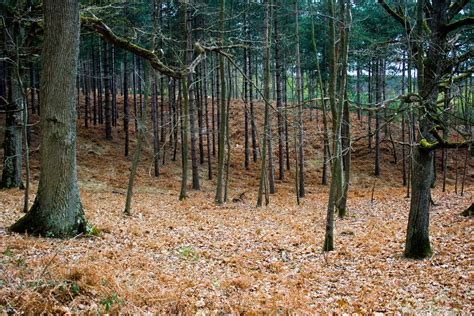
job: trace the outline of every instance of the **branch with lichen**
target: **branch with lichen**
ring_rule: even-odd
[[[83,26],[101,35],[102,38],[108,42],[116,46],[126,50],[149,61],[152,68],[167,76],[180,79],[185,75],[186,71],[173,69],[165,65],[158,57],[155,53],[150,50],[146,49],[135,44],[123,37],[117,35],[101,20],[95,17],[87,17],[82,14],[80,18],[82,26]]]
[[[429,132],[436,140],[432,142],[429,141],[425,138],[421,139],[419,144],[422,149],[428,151],[441,148],[445,149],[460,148],[470,148],[474,145],[474,140],[468,140],[456,142],[445,140],[440,134],[439,136],[438,130],[441,129],[439,126],[434,126]]]

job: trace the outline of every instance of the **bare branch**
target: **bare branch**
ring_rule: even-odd
[[[397,12],[383,0],[378,0],[378,3],[383,7],[385,11],[397,21],[398,21],[409,35],[412,29],[412,28],[409,22],[406,18],[407,17],[402,16],[402,12]]]
[[[467,26],[474,25],[474,16],[467,16],[469,17],[465,17],[453,22],[448,24],[444,27],[444,31],[447,33],[451,32],[463,27]]]
[[[455,2],[450,6],[448,14],[448,21],[452,20],[464,7],[469,1],[470,0],[459,0]]]

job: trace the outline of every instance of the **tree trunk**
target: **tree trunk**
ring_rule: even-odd
[[[84,125],[87,129],[88,125],[90,108],[90,96],[89,77],[89,70],[87,66],[86,68],[86,64],[84,61],[84,68],[85,72],[84,74],[85,78],[84,82],[84,86],[85,92],[84,90],[85,96],[84,121]]]
[[[151,120],[152,118],[153,140],[153,146],[154,176],[157,177],[160,175],[159,164],[160,158],[160,154],[159,133],[158,128],[157,105],[157,81],[156,74],[152,70],[153,74],[151,79],[152,81],[152,100],[151,98],[152,107]]]
[[[274,51],[275,57],[276,85],[276,106],[277,110],[278,130],[278,148],[279,170],[279,179],[282,180],[284,179],[284,146],[283,142],[284,132],[284,121],[283,112],[281,75],[282,77],[282,65],[281,65],[279,45],[281,45],[281,37],[279,33],[279,25],[278,16],[274,16],[274,21],[275,42]],[[276,3],[276,7],[279,7],[279,1],[277,0]]]
[[[133,188],[137,170],[141,155],[142,146],[145,135],[145,129],[146,107],[146,103],[148,99],[149,93],[149,83],[151,82],[152,78],[148,76],[148,69],[144,69],[143,74],[148,77],[146,81],[145,79],[144,98],[144,106],[142,107],[143,111],[140,120],[140,124],[138,128],[137,141],[136,146],[131,165],[128,183],[127,190],[126,201],[124,211],[125,215],[131,215],[131,205],[133,194]]]
[[[257,207],[262,207],[262,197],[264,188],[266,189],[267,176],[266,171],[267,142],[269,142],[270,126],[269,97],[270,99],[270,76],[269,63],[270,53],[269,55],[270,47],[270,10],[271,0],[264,0],[263,5],[264,5],[265,15],[264,25],[265,29],[264,32],[264,55],[263,59],[264,73],[264,100],[265,104],[264,115],[264,127],[262,143],[261,162],[261,167],[257,203]],[[266,206],[269,202],[267,195],[265,193]]]
[[[412,177],[412,190],[409,216],[405,249],[405,256],[412,258],[423,258],[429,256],[432,251],[430,246],[429,233],[429,211],[431,204],[431,184],[433,173],[433,153],[416,148],[415,153]]]
[[[374,172],[375,176],[380,176],[380,112],[378,109],[375,114],[376,116],[375,121],[375,168]],[[375,90],[375,96],[376,108],[380,107],[381,101],[382,80],[381,71],[382,73],[381,66],[381,60],[378,58],[375,62],[375,81],[376,85]]]
[[[244,108],[245,106],[244,113],[244,165],[245,169],[249,169],[250,156],[249,141],[249,97],[248,90],[250,84],[248,78],[250,78],[248,67],[249,59],[248,61],[249,55],[248,56],[249,49],[244,47],[244,60],[243,64],[244,70],[244,80],[243,84],[244,96]],[[244,16],[244,31],[247,35],[249,31],[248,28],[248,15],[246,10]]]
[[[92,64],[92,72],[91,70],[92,76],[92,83],[93,103],[93,125],[96,126],[97,124],[97,105],[98,107],[97,100],[97,73],[96,64],[95,51],[93,48],[91,52]]]
[[[406,156],[406,148],[405,144],[406,138],[406,113],[402,111],[401,129],[402,139],[401,137],[402,147],[402,178],[403,186],[407,186],[407,177]],[[403,53],[402,66],[402,75],[401,94],[404,95],[405,93],[405,77],[406,67],[404,55]],[[400,105],[403,106],[403,104]]]
[[[111,64],[110,68],[111,78],[111,82],[112,104],[112,124],[115,128],[117,125],[118,114],[117,99],[117,86],[115,70],[116,56],[115,50],[115,46],[111,45],[110,49],[111,55]]]
[[[257,145],[256,134],[255,117],[253,97],[253,84],[251,83],[249,85],[249,93],[250,115],[251,131],[252,153],[252,157],[254,162],[257,162]],[[252,64],[251,51],[252,50],[248,49],[248,77],[250,81],[252,80]],[[250,31],[248,27],[247,32],[247,41],[251,44],[251,40]],[[250,0],[249,1],[248,3],[250,3]]]
[[[295,47],[296,69],[296,86],[297,94],[298,116],[298,138],[299,160],[299,191],[298,193],[300,197],[305,197],[304,174],[304,146],[303,139],[304,141],[303,112],[303,108],[304,92],[302,83],[301,72],[299,41],[298,16],[299,15],[298,8],[298,2],[294,0],[294,18],[295,24],[294,28],[295,36]]]
[[[181,189],[180,193],[179,200],[184,200],[187,196],[187,191],[188,153],[188,133],[189,127],[187,118],[189,117],[189,102],[188,98],[189,94],[187,93],[188,87],[187,79],[183,78],[181,81],[182,87],[180,90],[181,93],[178,99],[181,99],[181,94],[183,95],[183,100],[181,120],[181,131],[182,153],[182,174]]]
[[[133,99],[133,105],[134,121],[135,131],[139,130],[138,129],[138,120],[137,101],[137,59],[136,55],[133,55],[133,60],[132,79]]]
[[[202,164],[204,163],[204,154],[203,131],[203,111],[202,88],[202,84],[203,76],[201,72],[197,72],[196,79],[197,83],[196,90],[197,112],[198,126],[198,133],[199,155],[199,163]]]
[[[105,134],[107,140],[112,140],[112,123],[110,95],[110,88],[109,65],[109,58],[108,45],[104,40],[104,61],[103,65],[104,71],[104,80],[105,102]]]
[[[185,93],[188,93],[190,130],[191,136],[191,151],[192,173],[192,189],[196,190],[200,190],[199,171],[199,164],[197,154],[197,135],[195,115],[196,104],[195,95],[194,88],[195,90],[195,84],[193,81],[194,76],[190,72],[187,77],[187,85]],[[186,44],[186,64],[189,65],[192,63],[193,57],[192,25],[192,0],[186,8],[186,35],[187,39]]]
[[[98,122],[100,125],[103,124],[103,74],[102,70],[103,66],[101,60],[101,54],[100,41],[99,44],[97,48],[97,72],[98,92]]]
[[[367,91],[368,97],[368,105],[369,109],[368,114],[368,145],[369,153],[372,148],[372,111],[370,110],[372,107],[373,97],[372,99],[373,91],[373,60],[371,59],[368,66],[368,93]]]
[[[357,114],[358,120],[361,120],[361,75],[362,73],[359,60],[358,62],[357,60],[356,73],[356,96],[357,110]]]
[[[23,137],[22,132],[24,122],[23,121],[22,112],[25,108],[24,98],[21,90],[22,86],[16,74],[15,66],[7,66],[8,76],[10,80],[9,95],[8,102],[5,108],[6,112],[4,139],[3,145],[4,153],[2,179],[1,177],[0,188],[20,188],[23,186],[21,177],[22,167],[22,141]],[[75,87],[75,76],[74,78],[74,89]],[[17,53],[12,52],[12,56]]]
[[[221,89],[220,94],[221,97],[220,102],[220,122],[218,138],[219,138],[218,149],[218,161],[217,170],[218,168],[216,191],[215,202],[222,205],[223,201],[224,170],[224,159],[226,128],[226,118],[227,112],[225,99],[226,99],[225,67],[224,62],[224,57],[219,53],[219,57],[220,89]],[[221,45],[225,44],[224,43],[224,34],[225,0],[220,0],[220,9],[219,20],[220,36],[219,40]]]
[[[15,232],[26,232],[37,235],[60,237],[70,237],[86,232],[86,222],[81,202],[77,180],[76,163],[76,115],[75,102],[76,98],[75,79],[77,67],[79,48],[79,2],[71,0],[45,0],[43,3],[45,31],[42,58],[43,63],[41,79],[41,107],[42,111],[41,124],[42,135],[41,140],[41,157],[40,178],[36,198],[32,207],[26,215],[9,228]]]
[[[124,54],[124,63],[123,86],[123,90],[124,98],[123,105],[124,117],[123,119],[125,139],[124,150],[124,154],[126,158],[129,154],[129,130],[130,112],[128,96],[128,57],[126,51]]]
[[[210,125],[209,120],[208,101],[207,78],[207,67],[206,60],[204,60],[202,65],[203,71],[203,87],[204,101],[205,113],[206,135],[206,147],[207,151],[208,173],[208,179],[212,181],[212,167],[211,148]]]

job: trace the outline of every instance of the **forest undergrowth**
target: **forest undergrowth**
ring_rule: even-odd
[[[105,141],[102,127],[83,128],[80,120],[78,132],[78,175],[83,205],[88,220],[94,228],[89,235],[66,240],[33,237],[8,233],[8,227],[22,215],[23,190],[0,190],[0,304],[3,312],[52,313],[201,313],[265,314],[331,312],[394,312],[411,313],[474,312],[474,251],[472,219],[459,215],[473,200],[473,160],[469,160],[463,197],[454,192],[455,161],[461,178],[464,151],[450,155],[447,192],[441,192],[440,178],[433,194],[430,232],[434,255],[422,261],[404,259],[403,253],[409,204],[402,182],[400,161],[393,163],[390,142],[382,141],[382,169],[380,177],[373,177],[373,153],[368,151],[366,138],[353,145],[353,170],[348,203],[349,217],[336,220],[335,251],[322,253],[328,187],[320,185],[322,158],[322,123],[305,121],[307,195],[296,205],[293,171],[287,171],[285,180],[277,182],[277,193],[270,196],[270,205],[255,209],[259,163],[252,163],[249,170],[243,169],[243,104],[233,101],[230,111],[232,156],[228,203],[217,207],[214,202],[215,180],[207,181],[207,163],[201,165],[201,191],[190,191],[185,201],[178,201],[181,172],[179,163],[170,161],[172,152],[167,148],[167,157],[159,178],[152,177],[152,144],[149,136],[138,171],[131,217],[123,214],[130,158],[123,157],[123,134],[119,128],[114,130],[113,141]],[[32,193],[36,192],[39,171],[37,134],[35,130],[32,148]],[[366,132],[363,124],[353,116],[354,138]],[[393,123],[391,128],[395,136],[400,131]]]

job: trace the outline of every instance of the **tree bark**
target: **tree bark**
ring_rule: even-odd
[[[227,113],[226,104],[226,93],[225,72],[224,57],[219,53],[219,57],[220,89],[221,89],[220,94],[221,97],[220,102],[220,122],[218,138],[219,138],[218,147],[218,151],[217,180],[215,202],[222,205],[223,201],[224,170],[224,159],[226,128],[226,117]],[[219,40],[221,45],[225,44],[224,43],[224,20],[225,0],[220,0],[220,6],[219,25],[221,34]]]
[[[188,93],[189,119],[190,123],[191,145],[191,152],[192,174],[192,189],[196,190],[200,190],[199,171],[199,164],[197,154],[197,135],[195,115],[196,104],[195,93],[195,88],[194,77],[192,73],[189,73],[187,77],[187,85],[185,93]],[[187,37],[186,46],[186,64],[189,65],[192,63],[193,57],[192,27],[192,1],[188,5],[186,9],[186,39]]]
[[[76,163],[76,115],[75,102],[76,98],[75,79],[77,67],[79,48],[79,2],[72,0],[45,0],[43,4],[45,33],[43,48],[43,63],[41,79],[41,107],[42,111],[41,124],[41,157],[40,178],[36,198],[32,207],[26,215],[9,228],[15,232],[26,232],[37,235],[60,237],[69,237],[86,232],[86,221],[81,203],[77,180]]]
[[[281,37],[279,33],[279,25],[278,16],[274,16],[274,21],[275,43],[274,49],[275,67],[276,76],[275,78],[276,84],[276,106],[277,110],[278,130],[278,147],[279,177],[280,181],[284,179],[284,146],[283,142],[284,132],[284,119],[283,115],[282,92],[282,69],[280,52],[279,45],[281,45]],[[278,8],[279,4],[278,0],[274,2]]]
[[[104,73],[103,71],[104,77],[105,111],[105,136],[107,140],[112,140],[112,115],[111,111],[110,88],[109,65],[109,59],[108,44],[104,41],[104,61],[103,65]]]
[[[269,142],[270,126],[270,114],[269,110],[270,86],[269,54],[270,50],[270,10],[271,0],[264,0],[263,2],[265,14],[264,27],[264,55],[263,60],[264,74],[264,78],[263,82],[264,86],[264,100],[265,104],[264,113],[264,127],[262,143],[261,161],[261,165],[259,185],[257,200],[257,207],[261,207],[264,188],[266,192],[267,178],[266,170],[267,158],[267,142]],[[267,195],[266,193],[265,196],[266,206],[269,202]]]
[[[124,117],[123,119],[125,139],[124,150],[124,154],[126,158],[129,154],[129,128],[130,114],[128,90],[128,57],[126,52],[125,51],[124,59],[124,63],[123,86],[123,90],[124,98],[123,105]]]
[[[303,88],[301,74],[301,70],[299,41],[298,16],[299,15],[298,8],[298,2],[294,0],[294,18],[295,24],[294,28],[295,38],[295,47],[296,69],[296,87],[297,93],[298,115],[298,136],[299,164],[299,192],[297,193],[301,197],[305,197],[304,174],[304,133],[303,110],[304,91]]]
[[[23,141],[22,129],[24,124],[23,119],[22,112],[25,108],[24,98],[21,90],[22,86],[16,73],[15,66],[7,66],[8,76],[10,80],[9,95],[8,102],[5,108],[6,112],[4,139],[3,145],[4,153],[2,179],[1,177],[0,188],[19,188],[23,187],[21,175],[22,169],[22,139]],[[17,53],[12,52],[12,56]]]

